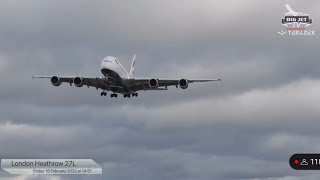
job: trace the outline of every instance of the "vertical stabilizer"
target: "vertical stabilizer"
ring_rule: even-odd
[[[136,57],[134,53],[134,55],[132,60],[131,67],[129,73],[129,78],[134,78],[134,74],[135,60]]]

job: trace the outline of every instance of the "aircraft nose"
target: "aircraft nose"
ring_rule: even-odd
[[[105,68],[107,66],[106,63],[107,62],[102,62],[101,64],[101,68]]]

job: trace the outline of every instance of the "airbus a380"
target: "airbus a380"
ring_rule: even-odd
[[[101,66],[101,72],[103,75],[103,77],[90,77],[76,76],[72,77],[54,76],[33,76],[33,78],[45,78],[50,79],[53,86],[59,86],[63,83],[69,83],[71,87],[73,83],[77,87],[87,86],[88,88],[91,86],[102,90],[101,96],[106,96],[108,91],[112,91],[111,97],[118,97],[117,93],[123,94],[125,98],[129,98],[133,96],[137,97],[138,95],[137,91],[144,90],[167,90],[167,86],[176,86],[178,89],[178,85],[182,89],[188,88],[188,83],[200,82],[221,81],[221,79],[174,79],[148,78],[135,78],[134,74],[135,62],[135,56],[134,54],[129,73],[122,65],[117,58],[110,56],[105,57],[102,61]]]

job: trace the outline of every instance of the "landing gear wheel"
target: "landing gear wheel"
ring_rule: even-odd
[[[105,92],[101,92],[101,96],[106,96],[108,94]]]

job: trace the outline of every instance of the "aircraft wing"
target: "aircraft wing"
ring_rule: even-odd
[[[110,90],[110,86],[106,83],[106,79],[103,77],[81,77],[82,81],[81,86],[87,86],[89,89],[90,85],[91,87],[95,87],[96,89],[100,89],[109,91]],[[73,83],[73,81],[76,76],[70,77],[72,76],[59,76],[58,78],[59,82],[55,85],[58,86],[62,85],[60,84],[66,83],[70,84],[71,87]],[[50,79],[50,80],[54,77],[58,77],[56,76],[33,76],[33,80],[35,78],[41,78]]]
[[[151,88],[149,85],[149,80],[152,78],[135,78],[135,82],[130,89],[134,89],[135,91],[142,90],[167,90],[167,87],[170,86],[179,86],[179,83],[180,79],[157,79],[158,83],[158,87],[156,88]],[[222,81],[221,79],[186,79],[188,83],[201,82]]]

